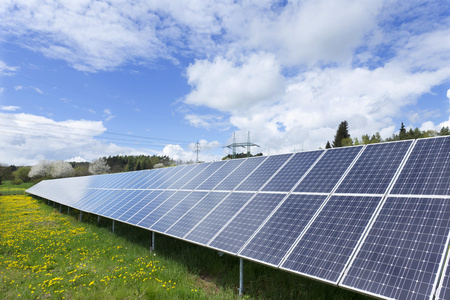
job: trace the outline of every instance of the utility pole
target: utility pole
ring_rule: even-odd
[[[233,143],[224,147],[224,148],[226,147],[232,149],[232,157],[233,159],[236,158],[236,148],[239,147],[243,147],[243,148],[247,147],[247,157],[250,157],[250,150],[252,146],[260,147],[256,144],[250,142],[250,132],[248,132],[248,138],[246,143],[237,143],[236,144],[235,133],[233,133]]]
[[[198,140],[196,144],[195,143],[195,147],[194,149],[196,153],[196,163],[200,162],[199,161],[199,158],[198,158],[201,146],[200,148],[200,145]]]

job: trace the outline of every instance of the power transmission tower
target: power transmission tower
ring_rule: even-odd
[[[199,156],[200,148],[201,148],[198,140],[197,143],[196,142],[194,150],[196,153],[196,163],[200,162],[199,161],[198,156]]]
[[[250,142],[250,132],[248,132],[248,137],[247,142],[241,143],[237,143],[236,144],[235,133],[233,133],[233,143],[224,147],[224,148],[226,147],[232,149],[232,157],[233,159],[236,158],[236,148],[239,147],[243,147],[243,148],[247,147],[247,157],[250,157],[251,154],[250,153],[251,147],[254,146],[259,147],[259,145],[255,144]]]

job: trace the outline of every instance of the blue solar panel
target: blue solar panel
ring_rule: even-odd
[[[375,211],[382,197],[333,196],[332,196],[326,204],[295,247],[282,264],[282,268],[290,270],[302,274],[332,282],[337,282],[340,276],[349,260],[351,255]]]
[[[113,206],[107,211],[103,215],[112,219],[117,219],[123,212],[127,210],[133,206],[136,197],[143,192],[141,191],[143,190],[130,190],[125,193],[117,204]]]
[[[143,220],[155,209],[175,193],[174,191],[165,191],[160,194],[154,198],[148,203],[143,206],[139,211],[127,220],[127,223],[133,224],[135,225],[139,223]]]
[[[240,159],[236,160],[231,160],[225,161],[225,165],[212,175],[204,182],[196,189],[198,190],[211,190],[227,177],[232,172],[241,164],[246,160],[243,159]]]
[[[198,165],[194,164],[190,164],[192,165],[182,166],[183,169],[175,174],[168,180],[161,182],[161,184],[157,186],[159,190],[160,189],[166,189],[171,185],[178,181],[181,178],[187,176],[191,178],[192,174],[196,174],[196,169]]]
[[[362,291],[366,291],[378,296],[400,299],[430,299],[434,290],[434,283],[439,273],[439,264],[448,246],[446,243],[450,228],[450,199],[389,197],[374,223],[342,282],[345,286]]]
[[[97,214],[102,215],[112,207],[122,200],[123,195],[130,191],[124,190],[116,190],[116,193],[110,194],[112,195],[108,197],[104,197],[100,202],[99,200],[96,206],[91,208],[90,212]]]
[[[436,300],[446,300],[450,299],[450,256],[447,252],[447,261],[445,265],[446,267],[444,271],[443,276],[441,280],[439,288],[437,291],[436,296]]]
[[[83,203],[78,203],[72,207],[85,211],[87,211],[92,212],[93,210],[112,197],[116,195],[119,191],[117,190],[99,190],[99,192],[95,194],[91,194],[88,198],[83,199]]]
[[[239,255],[276,266],[280,263],[282,259],[311,219],[326,197],[321,195],[304,195],[292,194],[287,198],[275,213],[268,221],[258,232],[247,245],[239,254]]]
[[[408,194],[431,195],[450,195],[450,136],[445,137],[433,138],[417,140],[415,145],[404,167],[390,194]]]
[[[177,191],[179,192],[175,192],[172,196],[168,198],[137,224],[139,226],[146,227],[144,228],[149,228],[155,224],[161,217],[165,215],[165,213],[171,209],[186,197],[191,192],[185,191]]]
[[[340,179],[362,148],[362,146],[357,146],[353,147],[349,147],[329,149],[326,152],[306,176],[295,189],[295,192],[306,192],[329,193]]]
[[[412,139],[408,141],[376,144],[368,145],[364,150],[335,193],[354,193],[377,194],[384,194],[388,187],[412,143]]]
[[[149,228],[153,231],[164,232],[183,216],[190,209],[202,200],[206,196],[207,192],[193,192],[187,196],[182,200],[175,205],[171,210],[168,210],[166,214],[162,217],[152,226]]]
[[[133,204],[127,211],[123,210],[122,213],[117,219],[121,221],[126,221],[142,209],[154,199],[164,191],[160,190],[156,191],[154,190],[145,190],[134,199]]]
[[[153,170],[148,170],[142,171],[144,175],[139,178],[128,187],[130,189],[143,189],[145,185],[146,184],[150,181],[157,177],[158,173],[160,173],[162,169],[157,169]]]
[[[280,202],[287,195],[283,194],[274,194],[257,194],[242,210],[208,245],[226,252],[237,253],[244,244],[252,235]]]
[[[320,150],[318,151],[302,152],[296,153],[292,159],[264,186],[262,190],[264,191],[268,191],[289,192],[301,178],[324,151]]]
[[[236,192],[231,194],[222,202],[202,221],[185,237],[185,239],[201,244],[206,244],[226,223],[234,215],[235,215],[249,199],[255,195],[252,193],[240,193]]]
[[[158,174],[145,184],[144,184],[142,188],[147,189],[154,189],[161,185],[162,184],[167,180],[178,173],[183,173],[184,166],[180,166],[182,167],[177,167],[163,168]]]
[[[280,169],[283,165],[293,154],[285,154],[283,155],[277,155],[268,157],[252,174],[235,189],[238,191],[258,191],[267,181],[270,178],[274,175],[276,171]]]
[[[195,189],[201,184],[209,177],[226,163],[225,161],[221,161],[217,162],[212,163],[206,168],[191,180],[182,187],[182,189]]]
[[[210,163],[205,163],[201,164],[195,164],[194,167],[195,167],[193,172],[188,173],[177,181],[172,183],[173,184],[169,186],[169,189],[181,189],[184,185],[190,181],[196,176],[206,169],[208,167],[212,164]]]
[[[245,159],[243,163],[238,166],[234,171],[221,182],[218,186],[214,187],[214,190],[232,190],[239,184],[255,169],[268,157],[254,157],[252,158]]]
[[[198,223],[222,200],[230,193],[218,192],[210,192],[206,197],[202,199],[200,203],[194,207],[175,223],[166,233],[174,236],[182,238]]]

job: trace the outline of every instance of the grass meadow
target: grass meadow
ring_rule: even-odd
[[[111,233],[112,220],[102,218],[99,224],[95,215],[83,214],[83,223],[77,220],[79,212],[72,209],[67,215],[67,208],[63,206],[61,214],[59,204],[47,206],[47,201],[38,200],[24,194],[23,188],[6,194],[0,185],[0,258],[0,294],[2,299],[238,299],[239,269],[239,258],[227,255],[219,256],[216,251],[165,236],[156,234],[155,252],[150,251],[151,235],[149,231],[116,222],[115,233]],[[244,299],[369,299],[364,296],[292,274],[244,260]]]

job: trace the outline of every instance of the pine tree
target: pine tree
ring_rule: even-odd
[[[334,138],[333,144],[333,148],[340,147],[342,147],[342,140],[350,138],[350,134],[348,132],[348,125],[347,121],[342,121],[339,126],[337,130],[336,134]]]
[[[325,148],[325,149],[329,149],[332,148],[329,141],[327,141]]]
[[[407,139],[407,133],[404,125],[402,121],[399,133],[399,139],[402,140]]]

